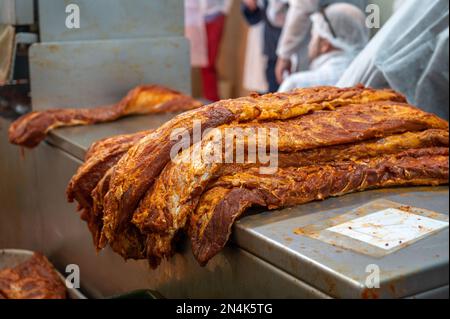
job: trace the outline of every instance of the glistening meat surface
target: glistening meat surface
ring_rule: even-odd
[[[406,102],[404,97],[390,90],[375,90],[359,87],[344,89],[329,87],[320,87],[309,89],[301,89],[288,93],[280,93],[248,97],[232,100],[221,101],[192,111],[186,112],[176,117],[142,139],[123,156],[116,166],[110,181],[110,189],[104,199],[104,232],[109,241],[113,241],[116,233],[131,219],[132,212],[136,209],[140,200],[150,188],[157,177],[170,159],[170,152],[175,143],[170,137],[173,131],[177,129],[187,129],[191,135],[195,120],[201,122],[202,131],[223,125],[250,122],[261,122],[285,120],[301,116],[310,112],[324,110],[331,110],[347,105],[369,103],[380,101]]]
[[[101,203],[95,202],[96,196],[94,190],[98,187],[97,193],[101,191],[106,192],[110,174],[107,173],[129,149],[139,140],[152,131],[144,131],[133,134],[122,135],[104,139],[94,143],[89,149],[86,154],[84,163],[70,181],[66,191],[67,197],[69,202],[77,201],[81,215],[80,217],[87,223],[93,238],[94,245],[99,249],[105,246],[100,243],[101,237],[101,231],[103,227],[103,212],[99,212]]]
[[[151,191],[141,202],[134,215],[133,222],[140,228],[142,232],[151,234],[148,240],[148,254],[154,256],[155,259],[172,255],[170,242],[177,233],[184,228],[187,219],[197,206],[200,198],[206,189],[216,180],[222,176],[243,172],[260,167],[261,163],[229,164],[217,163],[201,165],[193,162],[184,163],[180,161],[169,164],[160,175]],[[395,154],[407,150],[434,147],[448,147],[448,132],[444,130],[431,129],[426,131],[416,132],[410,132],[358,143],[311,149],[292,153],[280,153],[278,162],[279,168],[294,167],[306,167],[312,164],[323,165],[337,161],[356,160],[362,158],[370,158],[390,154]],[[303,138],[308,139],[307,135]]]
[[[66,191],[69,202],[73,202],[74,198],[84,208],[90,208],[92,205],[91,193],[105,173],[118,162],[123,155],[136,143],[145,136],[151,133],[151,131],[144,131],[139,133],[116,136],[99,141],[93,144],[87,152],[84,164],[78,170],[71,180]]]
[[[440,129],[448,128],[447,123],[432,115],[405,104],[381,102],[362,105],[353,105],[340,107],[334,111],[320,111],[291,120],[259,123],[250,123],[233,127],[238,128],[250,128],[254,130],[263,129],[267,132],[274,128],[278,129],[278,152],[291,153],[337,145],[348,144],[410,131],[413,132],[431,128]],[[133,222],[142,230],[147,230],[160,232],[169,231],[169,227],[184,227],[177,221],[184,220],[186,212],[193,208],[187,202],[192,194],[201,193],[210,180],[224,164],[218,163],[213,163],[184,160],[184,156],[191,156],[192,148],[186,151],[164,168],[151,191],[146,194],[133,218]],[[202,148],[207,149],[214,148],[210,145],[219,142],[224,145],[223,141],[204,139]],[[406,144],[421,143],[412,138],[402,142]],[[432,139],[433,134],[417,138]],[[397,141],[397,148],[401,147],[402,143]],[[181,216],[175,222],[173,216]],[[222,131],[226,130],[228,126],[223,126]],[[364,154],[362,149],[360,154]]]
[[[195,213],[191,216],[190,225],[190,231],[193,251],[194,255],[201,265],[205,264],[224,247],[229,238],[234,221],[238,218],[250,207],[255,205],[273,209],[302,204],[316,200],[323,200],[332,196],[340,196],[353,192],[376,188],[398,186],[429,185],[434,186],[448,183],[448,148],[434,148],[410,151],[394,155],[384,156],[366,160],[344,162],[325,165],[313,165],[308,167],[280,169],[279,173],[275,176],[268,177],[259,175],[257,170],[252,169],[248,171],[220,178],[210,190],[203,194]]]
[[[69,199],[76,199],[84,210],[82,216],[87,222],[98,250],[108,245],[124,258],[147,259],[154,268],[165,258],[169,258],[175,251],[174,245],[183,234],[188,233],[193,243],[194,254],[202,266],[226,244],[234,222],[251,206],[261,206],[267,209],[275,209],[379,187],[426,185],[434,186],[448,183],[448,122],[405,103],[404,97],[389,90],[374,90],[358,87],[345,89],[321,87],[280,94],[273,94],[223,101],[181,114],[154,131],[132,136],[113,138],[93,145],[86,158],[86,162],[73,179],[68,191]],[[202,124],[201,133],[211,128],[215,129],[194,146],[190,140],[181,153],[172,153],[173,147],[180,141],[171,139],[175,129],[183,129],[191,139],[195,128],[194,119]],[[191,151],[199,146],[206,150],[206,154],[217,151],[224,158],[229,150],[246,150],[243,162],[208,162],[190,156]],[[277,136],[277,169],[269,174],[262,174],[260,170],[269,164],[254,156],[256,144],[266,151],[271,150],[273,128]],[[228,129],[252,134],[233,137],[231,146],[224,145],[224,134]],[[256,133],[265,135],[263,140],[254,138]],[[216,132],[221,132],[218,139],[214,138]]]

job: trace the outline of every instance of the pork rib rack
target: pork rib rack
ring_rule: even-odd
[[[42,111],[28,113],[12,123],[9,129],[9,141],[14,144],[30,148],[37,146],[46,136],[48,132],[55,128],[67,126],[86,125],[105,122],[110,122],[129,115],[140,114],[147,114],[171,112],[185,111],[199,107],[201,103],[186,95],[164,87],[156,85],[138,86],[129,92],[124,99],[115,105],[83,109],[53,109]]]
[[[165,258],[169,258],[174,252],[174,244],[181,233],[187,233],[192,243],[193,253],[202,266],[221,250],[229,238],[234,221],[253,206],[275,209],[365,190],[384,187],[426,185],[434,186],[448,183],[448,122],[406,103],[402,95],[390,90],[375,90],[358,86],[351,88],[322,87],[222,101],[180,114],[154,131],[116,137],[94,144],[88,154],[87,160],[70,182],[67,192],[70,201],[76,200],[93,236],[96,248],[101,249],[108,245],[125,258],[147,259],[154,268]],[[224,133],[231,128],[264,133],[276,128],[278,143],[278,169],[272,174],[262,174],[260,169],[268,164],[247,157],[245,162],[207,162],[188,159],[194,148],[212,150],[218,141],[208,134],[199,142],[190,146],[171,159],[171,151],[176,142],[170,136],[176,129],[185,129],[191,137],[194,130],[194,120],[201,122],[201,129]],[[251,140],[235,139],[232,148],[244,147],[249,153]]]

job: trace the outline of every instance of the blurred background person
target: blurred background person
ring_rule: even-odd
[[[296,88],[300,88],[327,85],[334,86],[348,67],[369,41],[369,31],[365,24],[365,14],[356,6],[346,3],[337,3],[324,8],[310,16],[312,23],[311,40],[309,46],[309,59],[311,63],[309,70],[295,73],[286,78],[279,90],[283,92]]]
[[[202,87],[204,98],[210,101],[215,101],[219,100],[218,81],[216,65],[221,41],[225,24],[226,17],[233,0],[185,0],[185,32],[186,36],[191,42],[191,62],[192,66],[201,68]]]
[[[244,82],[248,82],[249,78],[255,74],[248,73],[260,73],[256,69],[255,61],[261,62],[257,50],[261,50],[265,58],[265,79],[267,83],[267,89],[264,91],[275,92],[279,89],[279,84],[276,79],[275,73],[275,69],[277,58],[276,51],[277,47],[284,23],[287,10],[287,5],[285,0],[242,0],[242,12],[247,22],[251,27],[247,48],[248,53],[246,61],[246,69],[248,76],[245,76]],[[260,36],[261,26],[263,34],[262,38],[263,42],[261,48],[260,43],[256,37]],[[253,72],[251,65],[255,65]],[[257,90],[262,94],[263,91]]]
[[[294,72],[292,62],[294,56],[296,63],[295,70],[300,71],[307,70],[310,63],[308,56],[308,45],[310,41],[311,25],[310,15],[319,10],[319,8],[335,3],[344,2],[358,6],[364,13],[368,0],[343,0],[339,1],[327,0],[284,0],[289,6],[284,27],[280,39],[277,50],[277,54],[278,58],[276,66],[276,75],[278,83],[282,83],[284,76]]]

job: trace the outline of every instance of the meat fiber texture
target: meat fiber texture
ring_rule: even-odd
[[[65,284],[56,271],[53,266],[46,257],[38,253],[34,253],[33,256],[24,262],[12,268],[8,268],[0,270],[0,298],[11,299],[65,299],[67,295]]]
[[[29,148],[34,148],[46,137],[48,133],[55,128],[80,125],[87,125],[106,122],[110,122],[129,115],[163,113],[184,111],[200,107],[202,104],[194,99],[179,92],[157,85],[146,85],[137,87],[129,92],[119,103],[108,106],[80,109],[52,109],[41,111],[28,113],[12,123],[9,129],[9,139],[10,143]]]
[[[190,238],[194,255],[200,264],[204,265],[220,251],[228,241],[234,222],[252,207],[262,207],[271,210],[366,190],[385,187],[425,185],[434,186],[448,184],[448,122],[406,103],[403,96],[391,90],[376,90],[358,86],[351,88],[322,87],[222,101],[180,114],[154,131],[110,138],[93,145],[84,164],[70,182],[67,192],[70,201],[76,200],[93,236],[95,248],[99,250],[108,245],[126,259],[147,259],[153,267],[158,266],[162,259],[171,257],[176,250],[176,242],[186,234]],[[230,129],[265,133],[265,139],[255,139],[250,135],[243,138],[235,137],[230,147],[235,150],[239,148],[247,151],[244,161],[199,161],[191,156],[195,148],[210,152],[219,142],[222,158],[226,157],[226,140],[213,138],[212,132],[226,133]],[[176,129],[184,129],[191,138],[195,129],[194,120],[201,124],[201,132],[210,131],[200,141],[187,145],[185,149],[171,157],[171,152],[176,143],[170,136]],[[270,133],[274,128],[277,133],[277,166],[275,171],[262,174],[262,168],[268,168],[268,164],[251,156],[255,149],[271,149]]]

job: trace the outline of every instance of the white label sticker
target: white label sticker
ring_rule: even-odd
[[[432,233],[450,226],[448,222],[433,219],[393,208],[383,210],[373,213],[327,229],[329,231],[341,234],[367,243],[385,250],[390,250],[409,243],[424,237]]]

